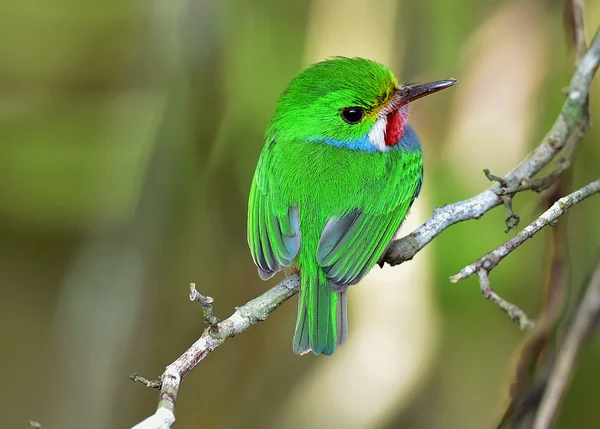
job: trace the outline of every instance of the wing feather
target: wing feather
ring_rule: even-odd
[[[413,174],[400,180],[395,191],[394,196],[387,207],[376,212],[357,208],[344,215],[332,218],[327,221],[322,232],[317,253],[317,259],[332,284],[332,288],[337,292],[344,291],[348,286],[358,283],[373,267],[385,251],[396,233],[420,189],[422,179],[420,175]]]
[[[260,277],[266,280],[284,267],[289,266],[293,263],[300,249],[300,238],[299,215],[297,207],[282,207],[277,198],[277,193],[270,190],[278,188],[268,170],[269,151],[263,151],[256,170],[250,193],[248,213],[248,242],[254,262],[257,267]]]

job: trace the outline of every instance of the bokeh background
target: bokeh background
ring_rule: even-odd
[[[289,2],[274,0],[107,0],[103,2],[6,0],[0,2],[0,398],[1,427],[26,427],[28,419],[40,421],[45,429],[129,427],[155,411],[158,394],[128,379],[133,370],[154,379],[199,336],[204,328],[200,308],[187,299],[189,281],[216,300],[215,311],[221,318],[276,283],[259,280],[246,246],[246,203],[253,171],[263,143],[263,133],[285,84],[306,65],[333,55],[362,56],[388,64],[402,81],[422,82],[457,76],[461,85],[412,105],[411,120],[425,147],[425,182],[422,194],[403,229],[405,233],[418,225],[438,206],[471,196],[490,186],[481,169],[503,174],[518,163],[543,136],[560,110],[574,65],[563,30],[562,1],[430,0],[301,0]],[[331,357],[295,356],[290,347],[296,313],[295,298],[278,309],[268,320],[222,346],[197,367],[183,383],[177,405],[177,428],[491,428],[506,404],[512,368],[526,336],[492,304],[482,298],[475,279],[452,285],[447,277],[507,239],[501,207],[478,220],[455,225],[409,262],[394,268],[376,269],[350,293],[350,340]],[[545,231],[505,260],[490,276],[498,292],[536,316],[547,271],[549,231]],[[600,243],[600,199],[592,198],[573,209],[567,218],[569,282],[577,292],[590,270]],[[600,415],[597,399],[600,376],[600,339],[594,338],[585,352],[558,427],[597,428]],[[594,128],[584,141],[575,165],[571,190],[598,177],[600,158],[599,131]],[[519,194],[515,204],[524,226],[542,211],[539,194]],[[600,20],[600,1],[587,1],[588,41]],[[592,125],[600,121],[600,84],[594,83],[591,96]]]

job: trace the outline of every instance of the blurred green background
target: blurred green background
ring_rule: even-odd
[[[43,428],[127,428],[154,412],[158,394],[128,379],[133,370],[154,379],[198,337],[204,328],[200,308],[187,299],[189,281],[216,300],[215,312],[222,317],[276,283],[259,280],[245,242],[247,195],[266,126],[285,84],[304,66],[332,55],[363,56],[388,64],[402,81],[424,81],[457,77],[461,85],[413,105],[410,119],[424,141],[426,178],[422,194],[403,229],[404,234],[426,219],[434,207],[472,196],[489,186],[483,167],[501,175],[517,164],[545,133],[558,114],[574,66],[566,45],[561,1],[430,0],[426,1],[260,0],[73,1],[2,0],[0,6],[0,356],[2,428],[26,427],[29,419],[41,421]],[[482,298],[475,278],[452,286],[447,277],[507,239],[501,207],[481,219],[453,226],[407,264],[374,272],[350,293],[350,341],[331,357],[295,356],[290,347],[296,313],[295,298],[242,336],[228,341],[199,365],[183,383],[177,405],[177,428],[487,428],[493,425],[506,404],[512,369],[526,335],[492,304]],[[536,317],[545,280],[549,231],[545,231],[502,262],[490,277],[497,291]],[[596,428],[599,420],[600,340],[595,337],[585,353],[559,423],[560,428]],[[576,292],[591,268],[600,240],[600,198],[590,198],[568,214],[569,283]],[[598,177],[600,156],[599,132],[595,128],[585,139],[575,165],[572,189]],[[541,211],[539,194],[520,194],[514,203],[524,226]],[[600,2],[587,1],[586,15],[588,41],[600,19]],[[596,81],[591,94],[592,123],[599,122],[600,86]]]

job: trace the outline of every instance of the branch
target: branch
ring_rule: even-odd
[[[230,337],[240,334],[256,323],[264,320],[278,307],[297,292],[299,285],[299,278],[297,274],[293,274],[265,293],[239,308],[228,318],[219,322],[212,312],[212,299],[192,291],[190,297],[203,305],[205,319],[209,326],[192,346],[174,362],[168,366],[159,380],[149,381],[136,375],[131,378],[148,386],[161,388],[159,405],[156,413],[134,427],[135,429],[158,428],[169,428],[175,419],[174,410],[177,393],[182,380],[198,363]],[[541,143],[523,162],[504,177],[505,188],[512,188],[530,179],[551,162],[559,152],[566,147],[571,138],[579,140],[587,130],[587,120],[586,109],[589,89],[600,60],[600,38],[597,33],[588,51],[582,58],[570,84],[568,96],[556,121]],[[478,219],[490,210],[507,201],[506,193],[498,183],[470,199],[435,209],[431,217],[411,234],[392,242],[381,261],[392,266],[400,264],[411,259],[424,247],[449,226],[470,219]]]
[[[547,384],[547,378],[549,374],[547,367],[553,361],[555,356],[553,339],[560,327],[561,315],[565,306],[565,298],[568,293],[569,285],[566,273],[568,269],[568,259],[566,254],[567,242],[567,227],[564,219],[552,229],[550,248],[548,250],[549,268],[547,283],[545,289],[546,296],[543,301],[542,310],[535,327],[536,328],[523,347],[514,368],[514,378],[510,386],[509,393],[511,399],[498,427],[515,427],[528,416],[536,412]],[[566,182],[570,182],[570,178],[561,177],[560,181],[553,187],[552,192],[544,196],[547,206],[551,206],[563,193],[566,186]],[[541,378],[535,375],[542,374]]]
[[[202,305],[203,309],[204,319],[207,324],[211,329],[213,333],[218,333],[219,327],[218,325],[220,321],[213,313],[212,305],[215,300],[211,297],[203,295],[196,290],[195,283],[190,283],[190,300],[194,302],[198,302]]]
[[[500,298],[491,288],[488,276],[491,270],[497,266],[503,259],[547,225],[554,225],[559,217],[565,213],[568,209],[594,194],[600,192],[600,178],[569,195],[559,199],[545,212],[512,238],[491,252],[464,268],[458,273],[449,278],[454,283],[467,278],[476,273],[478,274],[482,291],[485,297],[496,303],[513,321],[517,321],[521,329],[531,329],[535,326],[528,318],[524,312],[514,305]]]
[[[576,58],[578,61],[585,53],[587,44],[586,44],[584,24],[583,0],[566,0],[564,4],[564,9],[565,27],[567,31],[575,52]]]
[[[519,189],[527,179],[523,178],[520,183],[512,192],[508,191],[509,188],[504,178],[492,174],[488,169],[484,169],[483,171],[488,180],[498,182],[500,188],[494,191],[499,195],[501,200],[505,207],[506,215],[505,223],[507,227],[505,231],[507,233],[518,226],[520,219],[518,215],[514,213],[512,206],[512,200],[515,193],[523,189]],[[537,188],[533,190],[539,191]]]
[[[538,411],[534,425],[534,429],[548,429],[553,425],[574,373],[576,364],[584,343],[595,326],[600,315],[600,263],[598,263],[592,278],[582,299],[574,321],[566,334],[564,344],[558,354],[556,362],[551,372],[548,385]]]
[[[550,268],[546,290],[546,298],[535,330],[524,345],[515,368],[515,376],[510,388],[511,400],[498,427],[512,427],[520,426],[527,420],[533,422],[548,385],[551,370],[556,360],[556,338],[562,325],[569,325],[566,319],[570,319],[567,313],[563,313],[565,309],[565,300],[569,290],[569,283],[566,276],[568,261],[566,254],[567,237],[566,224],[562,221],[552,229],[551,248],[549,252]],[[564,7],[565,28],[578,64],[586,50],[582,0],[565,0]],[[550,187],[557,181],[551,192],[547,193],[544,198],[548,208],[564,194],[565,184],[571,180],[560,175],[570,167],[581,140],[577,139],[573,146],[570,155],[560,160],[554,172],[543,178],[535,179],[523,185],[527,186]],[[580,124],[589,126],[589,102],[584,108],[584,116]],[[569,176],[573,175],[571,170]]]
[[[492,289],[487,270],[483,268],[480,268],[477,273],[479,277],[481,291],[485,298],[493,302],[497,305],[508,315],[511,320],[518,322],[521,329],[532,329],[535,325],[520,308],[502,298]]]
[[[600,179],[592,182],[580,189],[558,200],[545,212],[512,238],[491,252],[464,268],[458,273],[452,276],[450,280],[454,283],[469,277],[482,269],[488,273],[502,261],[507,256],[526,241],[531,238],[544,227],[548,225],[553,225],[559,217],[565,213],[568,209],[594,194],[600,192]]]
[[[298,274],[293,274],[282,281],[276,286],[239,308],[228,318],[215,324],[216,317],[212,313],[212,298],[203,296],[196,291],[194,284],[190,286],[190,299],[201,303],[204,309],[204,316],[209,326],[195,343],[175,361],[168,366],[159,380],[143,383],[149,387],[161,388],[159,404],[156,413],[134,427],[134,429],[169,428],[175,420],[174,411],[178,391],[181,382],[197,364],[229,338],[240,334],[255,324],[266,319],[278,307],[298,291],[299,279]],[[142,381],[136,373],[135,381]]]

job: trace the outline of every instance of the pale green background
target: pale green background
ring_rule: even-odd
[[[245,243],[246,199],[265,127],[284,86],[304,65],[327,56],[350,52],[385,60],[403,82],[458,77],[461,85],[416,104],[411,119],[423,139],[426,153],[426,180],[412,226],[432,212],[433,207],[468,197],[488,187],[482,168],[502,174],[515,165],[541,139],[556,117],[573,68],[563,32],[561,2],[481,1],[477,0],[375,1],[179,0],[145,1],[3,0],[0,4],[0,417],[4,428],[26,427],[29,419],[41,421],[44,429],[128,427],[155,411],[158,394],[127,379],[133,370],[154,378],[199,336],[203,328],[200,309],[187,300],[187,284],[194,280],[202,292],[215,297],[215,312],[222,317],[275,283],[259,280]],[[404,428],[489,428],[504,406],[511,370],[525,336],[498,309],[481,297],[475,278],[452,286],[447,277],[505,240],[502,208],[481,219],[457,225],[432,242],[428,252],[397,268],[387,268],[376,275],[401,276],[413,267],[414,283],[398,281],[393,297],[418,310],[409,320],[379,305],[358,307],[366,295],[385,302],[388,291],[377,287],[377,277],[351,293],[350,350],[362,350],[363,361],[350,365],[355,354],[341,350],[332,357],[295,356],[290,349],[297,304],[287,303],[266,322],[225,343],[184,381],[177,405],[177,428],[311,427]],[[535,316],[539,308],[549,234],[547,230],[506,259],[490,277],[497,291]],[[598,384],[600,380],[600,341],[596,337],[584,355],[558,427],[583,429],[599,427]],[[600,199],[595,197],[574,208],[568,217],[569,283],[577,291],[591,267],[600,241]],[[383,378],[407,355],[408,374],[397,373],[392,394],[366,383],[361,395],[346,398],[335,384],[356,383],[359,373],[374,382],[370,367],[388,343],[414,354],[389,355]],[[599,176],[600,135],[595,128],[585,139],[575,165],[573,190]],[[519,194],[514,205],[524,225],[540,213],[538,194]],[[361,320],[382,317],[384,340],[361,331]],[[587,3],[588,39],[600,19],[600,3]],[[600,117],[600,85],[593,84],[591,106],[593,126]],[[343,419],[364,404],[363,421]],[[404,334],[425,342],[405,341],[393,334],[409,326]],[[343,378],[324,377],[341,367]]]

